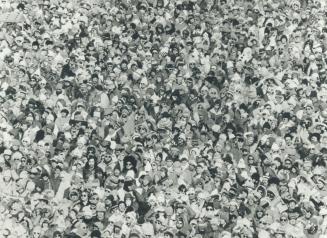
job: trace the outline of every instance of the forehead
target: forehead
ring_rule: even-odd
[[[217,89],[213,88],[210,88],[209,91],[211,93],[217,92]]]

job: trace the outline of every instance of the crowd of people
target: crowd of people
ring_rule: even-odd
[[[323,0],[97,0],[91,1],[69,0],[0,0],[0,238],[155,238],[327,238],[327,83],[326,78],[327,48],[327,2]]]

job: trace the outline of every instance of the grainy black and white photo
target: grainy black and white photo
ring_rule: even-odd
[[[0,0],[0,238],[327,238],[327,0],[61,0]]]

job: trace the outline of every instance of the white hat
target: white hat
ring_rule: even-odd
[[[234,66],[233,62],[232,61],[228,61],[227,64],[227,68],[233,68]]]
[[[274,143],[271,148],[273,151],[278,151],[280,149],[278,144]]]
[[[7,155],[12,155],[12,151],[8,149],[4,150],[4,153],[2,154]]]
[[[81,210],[83,211],[83,215],[86,216],[93,216],[93,212],[90,207],[91,206],[86,206]]]
[[[142,226],[142,230],[144,235],[147,236],[152,236],[150,237],[154,236],[154,229],[152,224],[148,222],[147,223],[143,223]]]
[[[246,167],[245,163],[243,159],[240,159],[238,164],[238,168],[243,169],[247,168]]]
[[[220,126],[215,124],[215,125],[212,126],[212,131],[217,132],[219,132],[221,127]]]
[[[143,77],[140,82],[142,84],[148,85],[148,81],[146,77]]]
[[[200,192],[198,195],[198,198],[201,199],[206,199],[211,195],[206,191],[202,191],[204,192]]]

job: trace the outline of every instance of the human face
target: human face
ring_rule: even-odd
[[[81,194],[81,200],[83,201],[87,201],[88,199],[88,193],[84,192]]]
[[[80,228],[79,231],[80,229],[80,234],[82,234],[82,236],[86,236],[87,232],[88,234],[88,229],[86,224],[84,223],[82,223],[79,228]]]
[[[37,238],[40,237],[41,233],[42,232],[38,229],[35,229],[33,232],[33,238]]]
[[[324,187],[324,183],[322,181],[318,181],[317,184],[318,189],[323,189]]]
[[[89,164],[92,169],[95,165],[95,163],[94,159],[89,159]]]
[[[127,161],[129,162],[126,162],[126,168],[128,169],[132,169],[133,166],[131,162]]]
[[[124,203],[120,203],[119,206],[119,210],[123,212],[125,211],[126,207],[126,206]]]
[[[99,201],[99,197],[96,195],[92,195],[94,196],[91,196],[89,200],[91,202],[89,203],[95,204]]]
[[[151,166],[153,171],[157,171],[158,170],[158,166],[156,162],[152,163]]]

